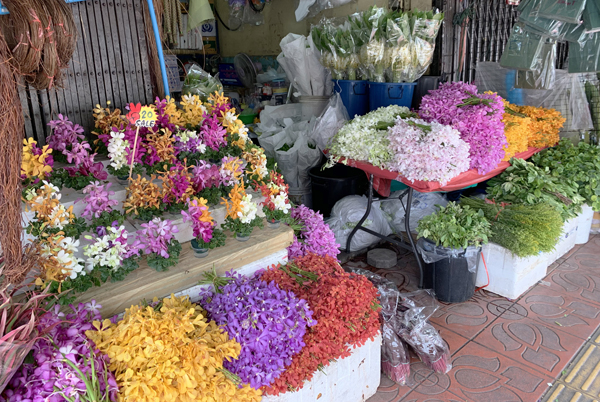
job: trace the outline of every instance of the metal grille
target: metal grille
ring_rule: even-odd
[[[64,75],[63,87],[49,90],[37,91],[22,81],[19,92],[25,116],[25,135],[33,138],[45,145],[45,138],[49,133],[48,122],[56,118],[59,113],[67,116],[72,121],[83,126],[88,134],[94,127],[92,110],[96,104],[106,105],[106,101],[111,101],[113,106],[123,109],[128,102],[152,103],[152,89],[145,32],[145,24],[142,6],[142,0],[89,0],[71,4],[79,34],[74,54]]]
[[[595,129],[590,131],[590,142],[597,144],[600,136],[600,73],[596,74],[586,74],[583,79],[584,80],[586,96],[589,105],[593,123]]]

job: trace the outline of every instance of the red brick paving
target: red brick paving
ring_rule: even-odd
[[[490,402],[534,402],[539,400],[580,349],[600,324],[600,236],[593,236],[587,244],[576,247],[550,267],[546,277],[518,299],[513,301],[483,290],[465,303],[451,304],[440,303],[440,308],[430,320],[448,344],[451,351],[453,368],[448,374],[435,374],[416,358],[412,360],[409,385],[399,386],[383,375],[378,392],[367,402],[450,402],[457,401]],[[367,265],[363,255],[345,264],[371,270],[395,282],[402,293],[417,290],[419,273],[413,255],[399,252],[399,264],[393,269],[376,269]]]

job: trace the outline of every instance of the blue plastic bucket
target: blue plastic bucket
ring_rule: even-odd
[[[334,84],[334,92],[339,93],[343,103],[346,108],[351,119],[356,115],[361,116],[369,112],[369,87],[367,81],[351,80],[333,80]]]
[[[369,98],[370,110],[372,111],[382,107],[393,105],[404,106],[409,108],[411,107],[414,91],[417,83],[385,83],[369,82]]]

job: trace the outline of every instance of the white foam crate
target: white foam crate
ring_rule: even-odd
[[[524,293],[532,286],[546,276],[547,268],[555,261],[574,248],[579,218],[573,218],[565,223],[562,233],[556,246],[553,251],[523,258],[516,256],[506,249],[494,243],[485,244],[482,249],[489,275],[489,284],[485,289],[489,291],[511,299],[516,299]],[[479,260],[476,286],[484,286],[487,282],[486,270],[482,259]]]
[[[264,395],[261,402],[364,402],[375,394],[380,383],[381,341],[381,334],[377,334],[374,340],[369,340],[363,346],[355,348],[348,357],[332,363],[321,371],[317,371],[310,382],[304,384],[303,388],[295,392],[288,392],[275,396]]]
[[[583,244],[588,243],[590,234],[594,213],[593,208],[584,203],[582,210],[582,213],[578,216],[579,220],[577,229],[576,240],[576,244]]]

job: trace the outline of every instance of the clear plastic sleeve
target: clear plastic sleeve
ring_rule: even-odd
[[[381,368],[384,374],[393,381],[400,385],[406,385],[410,377],[410,356],[408,347],[400,338],[390,323],[384,321],[382,328]]]
[[[414,44],[417,63],[416,68],[416,73],[412,80],[406,82],[414,82],[424,74],[429,67],[432,61],[435,48],[435,41],[443,20],[443,14],[437,10],[434,12],[413,12],[411,16],[412,35]]]
[[[563,0],[541,0],[539,12],[539,16],[561,21],[577,24],[581,21],[582,15],[586,4],[586,0],[571,0],[567,1]],[[588,0],[592,2],[596,0]]]
[[[595,32],[597,33],[586,34],[581,42],[577,43],[570,43],[569,50],[569,54],[568,73],[579,73],[596,72],[600,71],[600,52],[597,50],[600,49],[600,32]]]
[[[524,71],[520,70],[517,72],[515,86],[516,88],[529,89],[551,89],[554,87],[556,71],[555,67],[556,51],[556,41],[548,38],[543,45],[542,50],[534,68],[532,71]]]
[[[217,76],[213,76],[201,68],[198,64],[194,63],[187,70],[187,74],[182,89],[182,95],[198,95],[202,100],[206,100],[213,92],[223,92],[223,87]]]
[[[382,308],[381,313],[384,321],[389,321],[396,313],[401,297],[396,285],[392,281],[365,269],[349,267],[349,272],[365,276],[377,289],[379,293],[378,299]]]
[[[522,70],[532,70],[535,66],[540,54],[543,42],[543,36],[528,29],[524,23],[516,23],[513,27],[508,41],[500,59],[500,64],[502,67]]]
[[[329,148],[331,140],[341,128],[349,119],[348,113],[342,101],[339,93],[335,93],[329,101],[328,105],[322,115],[317,118],[314,128],[310,134],[310,138],[315,142],[318,148],[322,151]]]
[[[450,258],[466,258],[469,272],[475,273],[477,269],[479,255],[482,248],[473,247],[469,247],[465,249],[453,249],[437,246],[433,243],[420,238],[417,243],[417,249],[425,263],[429,264]]]

